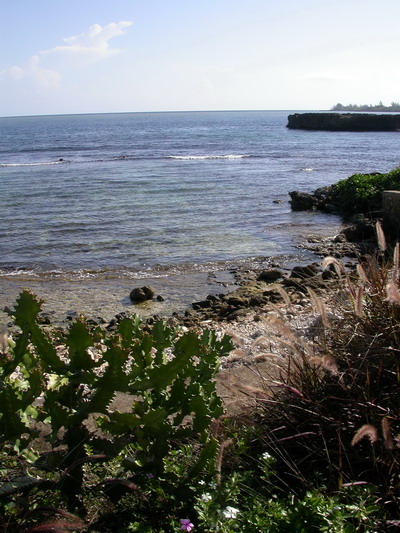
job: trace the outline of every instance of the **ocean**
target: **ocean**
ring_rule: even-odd
[[[292,111],[225,111],[221,112],[188,112],[70,115],[0,118],[0,176],[2,191],[0,198],[0,297],[7,306],[22,287],[29,287],[47,299],[53,312],[93,312],[106,315],[129,307],[129,288],[151,282],[165,298],[165,303],[154,304],[149,313],[181,308],[196,299],[230,286],[232,265],[262,264],[272,257],[295,261],[311,257],[297,246],[310,233],[328,234],[338,230],[341,222],[337,216],[318,213],[290,212],[288,192],[292,190],[312,191],[358,172],[387,171],[399,165],[399,133],[393,132],[317,132],[286,129],[287,117]]]

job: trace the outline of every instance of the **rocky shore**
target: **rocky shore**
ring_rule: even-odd
[[[400,114],[394,114],[354,113],[296,113],[288,116],[288,122],[287,127],[291,129],[317,130],[334,131],[396,131],[400,130]]]
[[[193,301],[184,311],[171,313],[167,321],[187,327],[195,327],[207,325],[225,324],[230,326],[235,323],[251,320],[255,322],[260,321],[260,315],[270,308],[287,305],[296,306],[298,311],[302,310],[308,301],[308,287],[317,293],[329,291],[338,283],[334,269],[323,270],[322,261],[325,256],[332,256],[341,259],[348,269],[352,268],[356,258],[374,246],[374,223],[360,215],[353,218],[342,230],[339,234],[326,237],[319,235],[309,235],[304,243],[298,246],[312,252],[316,260],[306,264],[299,264],[289,268],[281,261],[272,261],[264,268],[252,268],[242,265],[232,268],[229,273],[232,278],[232,289],[224,292],[215,292],[200,300]],[[160,316],[157,312],[161,303],[168,299],[168,294],[161,295],[150,285],[132,287],[127,296],[131,301],[132,305],[110,319],[106,319],[100,315],[87,317],[88,323],[93,326],[100,325],[110,330],[114,330],[119,320],[134,313],[142,315],[147,323],[152,324],[159,318],[166,319],[165,315]],[[321,202],[320,193],[316,191],[314,195],[303,193],[291,193],[293,210],[298,208],[297,202],[302,202],[302,208],[314,208],[317,201]],[[53,324],[53,314],[46,312],[41,313],[42,324],[50,327],[67,328],[72,320],[78,317],[78,313],[70,311],[62,323]],[[326,188],[325,201],[329,201],[329,188]]]
[[[197,329],[212,329],[221,335],[225,333],[230,335],[236,347],[221,363],[221,369],[217,378],[219,393],[230,413],[238,412],[254,400],[254,395],[248,393],[249,388],[264,388],[266,381],[276,380],[285,369],[287,353],[285,346],[285,334],[276,331],[276,321],[283,323],[296,335],[310,342],[321,333],[321,311],[316,304],[314,294],[319,299],[331,316],[335,317],[335,303],[343,288],[343,283],[332,266],[324,269],[322,265],[323,257],[330,256],[340,259],[346,269],[350,271],[355,268],[356,259],[368,249],[375,246],[373,236],[361,242],[357,242],[357,223],[344,228],[338,235],[328,237],[310,236],[302,246],[313,252],[316,261],[287,268],[283,263],[270,262],[267,268],[248,268],[241,266],[232,269],[230,273],[234,279],[233,289],[223,293],[214,293],[201,300],[194,301],[184,312],[173,312],[167,320],[171,325]],[[100,326],[111,332],[115,331],[120,320],[134,313],[140,313],[141,306],[146,306],[147,310],[157,306],[162,297],[148,285],[141,287],[131,287],[130,298],[133,304],[130,309],[117,314],[110,321],[99,316],[86,319],[88,325],[94,327]],[[51,332],[58,331],[61,335],[68,328],[71,321],[78,317],[77,313],[70,313],[62,324],[53,324],[51,315],[45,312],[41,316],[42,325]],[[156,314],[144,317],[144,326],[149,328],[161,317]]]
[[[134,313],[144,316],[144,327],[150,327],[160,318],[165,319],[172,325],[198,329],[207,328],[213,329],[222,334],[229,333],[237,347],[223,362],[219,380],[223,389],[229,381],[228,401],[242,397],[239,392],[242,383],[258,385],[261,377],[284,367],[285,350],[271,325],[274,319],[282,319],[287,327],[303,338],[311,340],[320,333],[321,310],[316,305],[315,297],[320,299],[334,317],[335,311],[335,300],[343,289],[343,283],[333,266],[322,268],[323,260],[327,255],[338,259],[350,273],[354,268],[358,258],[375,248],[375,219],[356,213],[349,219],[339,234],[329,236],[309,235],[304,243],[299,246],[313,253],[315,261],[288,267],[284,262],[271,260],[259,268],[242,265],[233,266],[228,274],[232,277],[231,290],[226,286],[224,292],[214,292],[202,299],[194,301],[184,311],[173,312],[167,317],[156,314],[161,302],[168,299],[168,294],[162,295],[149,284],[142,286],[131,286],[125,297],[131,301],[131,306],[109,319],[99,316],[86,319],[88,325],[94,327],[100,326],[111,332],[115,331],[120,320]],[[318,189],[312,193],[293,191],[289,193],[293,210],[322,210],[328,212],[340,212],[335,195],[335,185]],[[42,325],[51,330],[57,329],[62,333],[79,314],[71,312],[62,324],[55,324],[51,314],[44,312],[41,316]]]

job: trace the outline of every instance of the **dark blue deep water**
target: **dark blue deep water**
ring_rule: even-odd
[[[0,278],[23,278],[30,274],[43,279],[61,275],[66,279],[99,278],[129,278],[141,273],[249,259],[253,257],[294,253],[301,235],[318,231],[328,233],[339,221],[332,215],[290,212],[287,192],[295,189],[311,191],[357,172],[387,171],[399,165],[399,133],[311,132],[286,129],[288,112],[263,111],[257,112],[222,112],[136,113],[1,118],[0,173]]]

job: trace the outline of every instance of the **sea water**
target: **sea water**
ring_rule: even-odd
[[[267,111],[225,112],[136,113],[15,117],[0,118],[0,171],[0,292],[6,301],[23,286],[31,286],[47,293],[73,285],[65,295],[67,307],[86,307],[96,300],[99,312],[110,298],[127,305],[125,298],[134,280],[157,279],[160,291],[168,292],[175,280],[179,287],[174,297],[188,300],[209,291],[210,272],[220,272],[220,284],[227,282],[224,274],[233,263],[302,255],[297,246],[306,233],[328,233],[336,230],[341,221],[332,214],[291,212],[288,194],[291,190],[312,191],[318,187],[328,185],[357,172],[387,171],[399,165],[399,134],[395,132],[318,132],[286,129],[288,112]],[[97,292],[85,294],[91,282]]]

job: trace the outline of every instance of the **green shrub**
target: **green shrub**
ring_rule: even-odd
[[[400,190],[400,167],[387,173],[355,174],[346,179],[340,180],[335,187],[335,200],[342,210],[346,212],[362,212],[367,213],[381,208],[382,195],[382,191],[387,190]]]
[[[27,290],[19,295],[14,311],[7,310],[20,330],[14,339],[4,339],[0,364],[0,452],[16,466],[3,469],[0,486],[0,504],[11,532],[22,523],[30,523],[32,510],[38,505],[38,497],[45,505],[52,491],[63,508],[57,512],[79,513],[79,520],[91,513],[84,501],[94,492],[106,500],[113,491],[131,494],[151,520],[155,518],[155,509],[165,501],[169,502],[171,513],[184,510],[193,498],[190,485],[203,470],[213,472],[218,443],[209,430],[211,422],[223,412],[213,379],[218,367],[219,357],[228,353],[233,348],[228,337],[217,340],[215,332],[205,331],[199,335],[169,327],[158,321],[149,332],[141,324],[138,316],[120,321],[116,332],[110,335],[100,328],[90,331],[83,320],[74,321],[64,338],[52,339],[37,323],[42,303]],[[151,477],[158,481],[152,503],[143,504],[148,500],[146,494]]]

